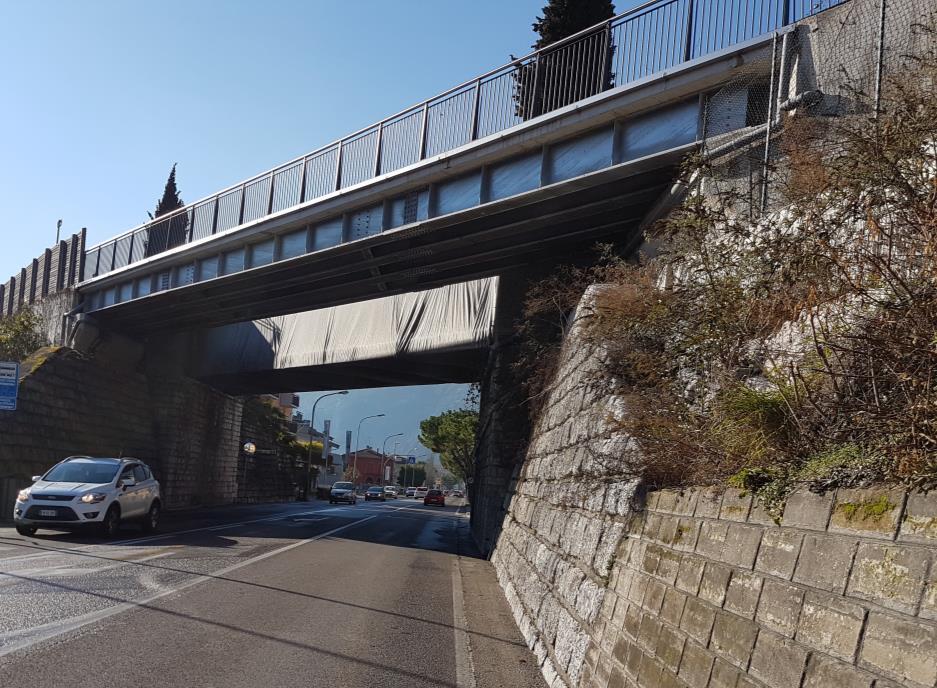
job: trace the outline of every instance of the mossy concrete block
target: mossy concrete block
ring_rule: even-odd
[[[709,688],[737,688],[740,672],[728,663],[718,658],[713,665],[710,681]]]
[[[715,612],[712,607],[695,598],[691,597],[687,599],[681,621],[680,628],[701,645],[707,647],[715,618]]]
[[[781,522],[783,527],[797,527],[812,530],[825,531],[829,522],[833,499],[833,494],[817,494],[804,490],[799,490],[788,497]]]
[[[739,571],[735,571],[728,587],[724,603],[725,609],[748,619],[754,618],[762,588],[763,579],[760,575]]]
[[[655,653],[658,658],[666,668],[673,672],[678,670],[682,656],[685,642],[685,638],[682,633],[667,626],[662,626]]]
[[[807,660],[808,652],[805,648],[771,632],[763,631],[759,635],[752,655],[749,673],[771,688],[790,688],[794,686],[799,686]]]
[[[857,670],[846,664],[820,654],[814,653],[809,659],[804,681],[803,688],[871,688],[873,677]]]
[[[916,492],[908,494],[904,516],[901,523],[898,539],[902,541],[933,545],[937,546],[937,490],[926,494]]]
[[[800,555],[793,578],[795,582],[830,592],[843,594],[857,543],[854,539],[835,536],[808,535],[804,537]]]
[[[720,513],[722,503],[723,489],[716,487],[709,487],[698,491],[695,515],[700,518],[718,518]]]
[[[746,522],[752,505],[753,499],[751,492],[730,488],[725,491],[721,505],[719,518],[723,520],[741,522]]]
[[[932,624],[927,625],[875,612],[870,612],[860,655],[860,665],[873,670],[879,670],[901,681],[910,681],[923,686],[934,686],[937,682],[937,628]]]
[[[863,607],[848,602],[838,597],[808,593],[805,598],[797,630],[796,640],[818,650],[849,662],[853,661],[858,647],[866,612]]]
[[[723,603],[732,573],[732,569],[724,565],[708,562],[705,566],[704,573],[702,578],[698,595],[700,598],[712,604],[717,607],[721,607]]]
[[[787,637],[793,637],[797,627],[797,623],[800,616],[804,593],[800,588],[769,579],[764,582],[764,584],[755,619],[761,625]]]
[[[726,534],[725,544],[721,560],[727,563],[746,569],[752,569],[754,565],[763,533],[763,527],[745,524],[731,523]]]
[[[837,492],[830,523],[829,532],[859,535],[869,537],[892,540],[896,535],[904,503],[904,491],[900,489],[870,488],[872,489],[841,489]]]
[[[720,612],[715,619],[712,634],[711,649],[723,659],[736,666],[744,669],[748,664],[759,630],[756,624],[727,612]]]
[[[707,688],[709,681],[714,661],[714,656],[701,646],[689,641],[685,647],[679,673],[680,678],[693,688]]]
[[[863,542],[859,546],[848,585],[846,594],[863,599],[869,600],[888,608],[912,614],[916,611],[930,566],[931,556],[929,552],[922,549]]]
[[[769,528],[764,531],[761,544],[755,565],[755,570],[790,580],[793,575],[803,538],[803,534],[794,530],[775,528]]]

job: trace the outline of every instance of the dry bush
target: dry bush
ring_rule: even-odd
[[[571,270],[532,290],[524,330],[531,395],[541,398],[567,318],[588,283],[605,283],[587,330],[587,343],[607,351],[603,391],[623,397],[629,410],[617,429],[637,439],[645,459],[645,479],[654,486],[676,486],[729,480],[754,490],[776,507],[793,484],[805,483],[817,488],[887,479],[928,487],[937,485],[937,104],[932,88],[937,82],[937,63],[933,51],[925,51],[887,84],[879,116],[852,114],[819,122],[797,115],[777,135],[784,162],[773,171],[772,183],[784,193],[784,206],[753,222],[743,208],[746,198],[717,184],[698,185],[683,206],[650,234],[661,249],[653,261],[633,265],[609,260],[590,270]],[[693,160],[695,179],[713,180],[713,168]],[[868,102],[858,112],[875,113]]]

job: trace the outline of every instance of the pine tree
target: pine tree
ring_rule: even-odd
[[[161,222],[152,222],[149,228],[146,256],[151,256],[179,245],[185,243],[189,221],[187,215],[183,213],[171,217]],[[155,211],[148,214],[151,220],[155,220],[183,207],[184,203],[181,198],[176,183],[176,163],[174,163],[169,174],[162,196],[158,201]]]
[[[515,74],[515,115],[525,120],[593,95],[611,87],[614,82],[611,65],[614,48],[604,27],[586,34],[576,42],[577,48],[560,47],[553,52],[548,49],[541,53],[539,69],[533,62],[519,66]],[[614,4],[609,0],[550,0],[532,26],[539,38],[532,47],[536,49],[547,48],[552,44],[611,18],[615,15]]]

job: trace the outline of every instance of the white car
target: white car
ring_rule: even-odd
[[[421,487],[417,487],[414,494],[414,498],[420,500],[424,499],[429,491],[428,487],[423,486]]]
[[[331,487],[330,494],[329,503],[332,504],[340,502],[345,502],[351,504],[356,504],[357,498],[353,483],[349,482],[337,482]]]
[[[133,520],[140,521],[147,532],[155,530],[158,524],[161,510],[160,486],[147,465],[136,459],[96,458],[84,456],[68,457],[50,469],[44,476],[33,476],[34,485],[19,492],[14,507],[14,521],[17,532],[25,536],[33,536],[38,528],[69,529],[91,525],[98,526],[108,538],[116,535],[122,522]]]

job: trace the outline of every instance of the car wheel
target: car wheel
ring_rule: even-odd
[[[37,531],[37,527],[17,524],[15,528],[18,534],[22,536],[29,537],[33,536]]]
[[[160,504],[157,500],[154,500],[143,522],[143,528],[144,532],[151,533],[157,530],[161,511]]]
[[[116,537],[120,527],[120,511],[118,507],[112,505],[108,510],[101,525],[103,535],[108,538]]]

